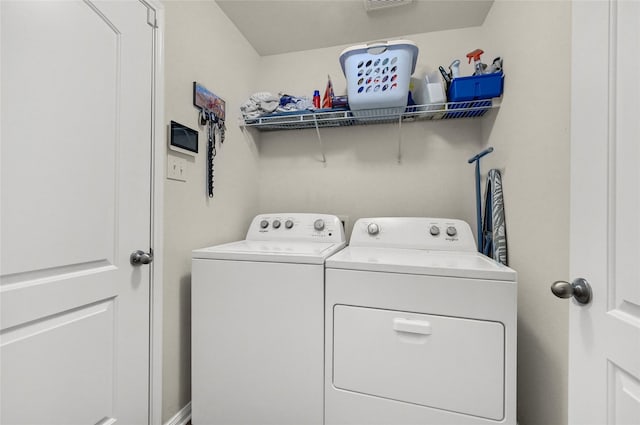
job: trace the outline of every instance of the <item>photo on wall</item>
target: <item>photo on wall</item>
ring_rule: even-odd
[[[200,109],[211,112],[220,120],[225,120],[225,101],[210,91],[202,85],[194,81],[193,98],[193,104]]]

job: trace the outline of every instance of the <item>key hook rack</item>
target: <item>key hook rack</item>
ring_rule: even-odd
[[[194,106],[200,109],[199,116],[199,125],[207,127],[207,191],[209,199],[214,196],[214,159],[217,155],[216,144],[216,139],[222,144],[225,138],[225,101],[210,91],[204,86],[194,81],[193,86],[193,102]]]

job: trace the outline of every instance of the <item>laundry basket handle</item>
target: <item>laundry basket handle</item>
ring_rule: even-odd
[[[370,42],[366,44],[367,48],[367,53],[374,55],[378,55],[383,53],[387,50],[388,46],[388,41],[373,41],[375,42]]]

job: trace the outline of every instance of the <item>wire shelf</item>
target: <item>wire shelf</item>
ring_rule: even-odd
[[[418,105],[411,106],[400,112],[390,112],[388,108],[356,111],[343,110],[339,111],[302,111],[291,113],[279,113],[268,115],[253,119],[245,119],[241,121],[240,125],[247,128],[254,128],[260,131],[270,131],[304,129],[312,129],[388,123],[396,123],[403,121],[439,120],[483,117],[490,109],[499,108],[499,104],[490,99],[461,102],[452,102],[440,104]]]

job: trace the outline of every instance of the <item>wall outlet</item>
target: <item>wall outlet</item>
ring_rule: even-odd
[[[167,164],[167,178],[170,179],[185,182],[187,181],[187,163],[186,159],[171,155],[168,155]]]

